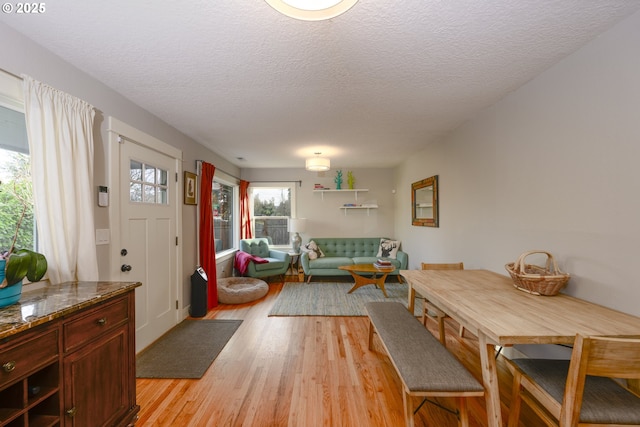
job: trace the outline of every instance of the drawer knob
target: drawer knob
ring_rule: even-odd
[[[13,371],[14,370],[16,366],[16,362],[14,361],[8,361],[2,365],[3,370],[8,373]]]
[[[107,319],[103,317],[103,318],[98,319],[96,323],[100,326],[103,326],[107,324]]]
[[[72,418],[76,415],[77,409],[74,407],[66,411],[66,415]]]

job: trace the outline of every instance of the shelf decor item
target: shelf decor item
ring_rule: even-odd
[[[288,224],[288,230],[291,234],[291,240],[293,252],[300,255],[300,248],[302,241],[301,237],[299,233],[306,231],[306,218],[290,218]]]
[[[352,171],[348,171],[347,176],[347,180],[348,188],[350,189],[354,189],[355,179],[353,175]]]
[[[335,176],[334,181],[336,184],[336,189],[340,191],[341,187],[343,180],[342,176],[342,172],[341,170],[337,170],[336,173],[336,178]]]
[[[506,264],[505,267],[514,281],[514,286],[518,289],[535,295],[550,296],[557,295],[561,289],[565,287],[570,278],[570,274],[564,273],[559,269],[556,261],[551,253],[544,251],[529,251],[520,255],[516,262]],[[545,254],[547,257],[545,267],[525,263],[525,258],[534,254]]]

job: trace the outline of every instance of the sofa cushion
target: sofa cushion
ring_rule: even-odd
[[[336,269],[340,266],[349,265],[353,264],[352,258],[347,257],[324,257],[309,261],[310,268],[315,269]]]
[[[400,241],[396,241],[382,238],[380,239],[380,243],[377,255],[377,257],[395,259],[400,245]]]
[[[379,248],[380,238],[316,238],[315,241],[327,257],[345,257],[368,256],[375,257],[378,249]]]
[[[270,253],[268,242],[264,239],[255,239],[247,244],[241,249],[246,252],[251,254],[263,258],[268,258]]]
[[[255,269],[257,271],[264,271],[283,268],[283,267],[285,263],[282,261],[275,258],[271,258],[267,257],[268,263],[254,263]]]

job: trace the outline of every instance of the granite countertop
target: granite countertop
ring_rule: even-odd
[[[15,304],[0,309],[0,340],[52,320],[91,306],[118,295],[123,294],[141,285],[139,282],[110,282],[106,281],[88,282],[68,282],[56,285],[52,285],[47,282],[25,285],[19,302]]]

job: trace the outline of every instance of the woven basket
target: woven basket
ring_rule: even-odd
[[[531,251],[521,254],[517,261],[505,265],[505,267],[514,281],[514,285],[517,289],[537,295],[550,296],[556,295],[568,282],[570,275],[559,270],[556,260],[551,253],[544,251]],[[547,255],[546,266],[542,267],[535,265],[525,263],[525,258],[530,255],[539,253]]]

